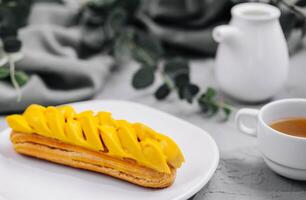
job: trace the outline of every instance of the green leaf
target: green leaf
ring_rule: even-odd
[[[145,66],[149,66],[155,68],[157,64],[155,59],[151,56],[149,52],[144,49],[139,47],[135,47],[132,51],[132,55],[134,59],[141,63],[147,65]]]
[[[222,101],[221,101],[216,98],[217,94],[217,93],[214,88],[208,87],[210,88],[207,88],[206,92],[201,95],[198,99],[198,103],[202,111],[210,116],[212,116],[219,112],[221,110],[222,110],[225,116],[225,119],[223,120],[227,120],[229,117],[231,113],[231,107],[227,104],[226,104]]]
[[[134,41],[136,45],[137,46],[145,50],[154,60],[158,60],[163,54],[164,53],[163,50],[160,40],[153,36],[147,33],[137,30],[135,36]]]
[[[213,88],[209,87],[210,88],[207,88],[206,94],[206,98],[209,99],[211,99],[215,97],[216,96],[216,92]]]
[[[10,73],[8,68],[0,67],[0,79],[3,79],[8,77]]]
[[[180,74],[187,74],[189,77],[189,68],[188,61],[184,59],[180,58],[176,58],[169,60],[165,63],[164,70],[165,74],[166,74],[172,78],[173,78],[179,75]]]
[[[167,84],[164,84],[160,86],[154,94],[154,95],[156,98],[156,99],[160,100],[164,99],[169,95],[171,91]]]
[[[210,112],[211,115],[215,115],[219,110],[219,107],[217,103],[213,101],[212,100],[209,104],[209,108]]]
[[[21,71],[16,71],[15,76],[17,82],[20,87],[21,87],[27,83],[29,79],[29,76],[25,73]]]
[[[203,112],[208,114],[212,116],[213,115],[217,113],[219,109],[219,107],[217,103],[208,99],[205,97],[206,98],[202,98],[198,100],[199,105],[202,111]]]
[[[227,106],[223,106],[223,108],[222,109],[225,115],[225,119],[226,121],[229,117],[231,113],[231,108]]]
[[[154,81],[154,70],[152,68],[148,67],[141,67],[134,75],[132,82],[133,87],[137,89],[139,89],[147,87],[151,85]]]
[[[207,88],[206,92],[202,94],[198,100],[198,103],[202,111],[202,112],[211,114],[212,115],[216,113],[219,109],[218,105],[215,101],[216,91],[212,88],[208,87],[210,88]]]
[[[185,73],[183,74],[178,74],[178,75],[174,77],[174,81],[177,88],[180,88],[184,86],[189,84],[190,80],[189,76],[187,76],[189,75]]]
[[[180,99],[185,99],[188,101],[186,102],[192,103],[193,100],[195,96],[199,91],[199,90],[198,86],[197,86],[193,84],[189,84],[184,86],[180,88],[179,89],[179,95]]]
[[[135,45],[134,51],[133,55],[134,59],[141,63],[144,63],[149,66],[156,66],[158,61],[163,53],[161,45],[159,40],[152,36],[147,33],[141,31],[137,29],[135,29],[134,45]]]
[[[199,107],[200,105],[201,110],[203,113],[207,113],[209,110],[209,106],[206,101],[205,101],[200,98],[198,101]]]
[[[134,32],[132,30],[128,29],[127,31],[123,32],[115,39],[115,43],[113,49],[113,54],[116,60],[117,61],[119,62],[124,61],[131,57],[131,52],[132,40],[134,36]]]

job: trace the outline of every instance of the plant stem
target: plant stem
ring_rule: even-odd
[[[13,59],[13,57],[12,59],[10,55],[9,57],[10,73],[10,78],[13,85],[16,90],[17,96],[17,102],[20,102],[21,98],[21,94],[20,87],[16,79],[15,74],[15,63]]]

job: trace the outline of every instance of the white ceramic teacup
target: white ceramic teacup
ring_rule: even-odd
[[[280,100],[269,103],[264,106],[259,110],[246,108],[239,110],[236,116],[236,125],[239,130],[244,133],[252,136],[257,137],[259,148],[262,153],[265,162],[272,170],[281,175],[292,179],[301,180],[306,180],[306,138],[288,135],[273,129],[269,126],[271,123],[281,119],[295,117],[302,117],[306,118],[306,99],[283,99],[285,100]],[[248,126],[243,122],[243,118],[247,117],[247,116],[256,118],[258,126],[253,128]]]

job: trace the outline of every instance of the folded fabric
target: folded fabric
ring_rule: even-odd
[[[35,103],[46,105],[51,105],[60,104],[87,99],[92,97],[99,92],[103,85],[113,63],[112,59],[108,55],[97,54],[86,59],[81,59],[77,57],[77,53],[81,36],[81,29],[77,26],[73,26],[73,19],[78,11],[78,7],[73,7],[66,5],[37,3],[33,6],[28,25],[20,30],[19,36],[23,43],[22,51],[24,55],[23,59],[16,63],[16,68],[24,71],[30,75],[30,80],[21,88],[22,96],[22,100],[17,103],[17,93],[10,83],[0,81],[0,112],[10,112],[21,111],[30,104]]]
[[[142,20],[152,34],[173,46],[180,47],[190,51],[192,51],[211,56],[216,52],[217,45],[213,40],[211,34],[213,27],[219,24],[228,22],[230,15],[230,9],[232,5],[231,1],[225,0],[156,0],[152,1],[148,0],[142,5],[142,11],[139,15],[139,19]]]

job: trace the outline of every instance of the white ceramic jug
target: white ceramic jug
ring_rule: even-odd
[[[224,92],[237,99],[250,102],[256,102],[265,100],[276,94],[284,85],[288,76],[289,58],[287,45],[278,19],[280,15],[279,9],[270,5],[262,3],[244,3],[234,6],[231,11],[232,19],[229,25],[223,25],[216,27],[213,31],[213,39],[219,43],[216,59],[215,74],[220,87]]]

